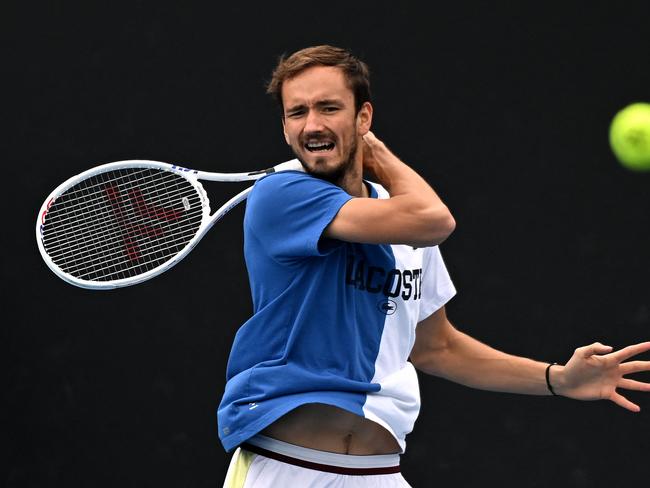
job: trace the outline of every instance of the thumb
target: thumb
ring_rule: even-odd
[[[365,142],[370,145],[372,145],[378,142],[378,140],[374,134],[373,132],[369,131],[367,133],[362,136],[364,141]]]
[[[592,344],[583,348],[583,354],[585,358],[591,356],[595,354],[605,354],[611,352],[612,348],[611,346],[604,345],[600,342],[596,342]]]

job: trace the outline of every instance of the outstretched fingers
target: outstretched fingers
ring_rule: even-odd
[[[646,342],[640,343],[633,345],[627,346],[622,349],[611,354],[610,356],[614,358],[619,362],[623,362],[631,357],[642,353],[650,350],[650,341]]]
[[[632,412],[640,412],[640,407],[623,396],[616,392],[614,392],[609,399],[618,405]]]
[[[650,371],[650,361],[629,361],[619,365],[619,370],[622,375],[625,375],[634,373]]]
[[[640,382],[642,381],[633,380],[624,378],[618,381],[617,387],[618,387],[630,390],[641,391],[650,391],[650,383]]]

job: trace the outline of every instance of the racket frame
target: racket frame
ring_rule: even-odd
[[[71,284],[81,288],[102,290],[119,288],[137,284],[150,279],[166,271],[184,258],[211,228],[217,222],[242,201],[246,199],[253,187],[253,184],[241,191],[227,201],[211,214],[210,203],[207,193],[199,180],[222,182],[235,182],[254,181],[273,172],[289,170],[304,171],[300,162],[296,158],[263,170],[239,173],[217,173],[196,170],[173,164],[149,160],[126,160],[108,163],[91,168],[68,179],[55,188],[47,197],[39,210],[36,225],[36,239],[41,256],[47,265],[58,277]],[[132,168],[147,168],[163,170],[180,175],[193,186],[200,198],[202,210],[201,224],[192,238],[181,251],[168,260],[152,269],[135,276],[116,280],[100,281],[93,281],[80,279],[62,270],[55,264],[46,251],[43,241],[43,230],[49,209],[60,196],[70,188],[87,179],[106,172]]]

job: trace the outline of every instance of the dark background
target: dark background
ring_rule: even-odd
[[[283,141],[278,111],[263,89],[279,54],[326,42],[351,49],[371,66],[375,107],[374,132],[429,181],[453,210],[458,230],[440,247],[459,292],[447,309],[457,327],[500,349],[543,360],[565,362],[576,347],[598,340],[615,347],[650,339],[649,241],[650,173],[632,173],[617,164],[606,143],[609,122],[616,111],[633,101],[650,101],[648,2],[566,2],[540,7],[538,2],[409,3],[379,2],[226,4],[159,1],[89,2],[3,3],[3,150],[7,187],[3,203],[11,225],[3,231],[2,273],[3,441],[8,452],[0,483],[8,487],[220,487],[229,458],[218,442],[215,411],[223,389],[227,355],[235,330],[252,312],[241,247],[243,206],[228,214],[178,267],[143,285],[110,292],[93,292],[75,288],[56,278],[40,259],[34,237],[35,216],[44,198],[58,183],[93,165],[124,159],[154,159],[211,171],[242,171],[264,167],[292,157]],[[608,402],[581,403],[561,398],[519,396],[476,391],[421,375],[423,409],[402,461],[404,476],[416,487],[580,487],[645,485],[650,441],[650,395],[628,394],[644,411],[634,415]],[[235,192],[236,185],[212,189],[218,202]]]

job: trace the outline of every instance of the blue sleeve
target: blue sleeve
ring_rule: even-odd
[[[320,246],[319,242],[323,231],[334,218],[342,206],[353,197],[338,186],[304,173],[289,171],[270,175],[258,180],[248,198],[244,223],[246,231],[251,232],[262,245],[266,253],[274,259],[317,256],[332,250],[331,242],[326,246]]]

